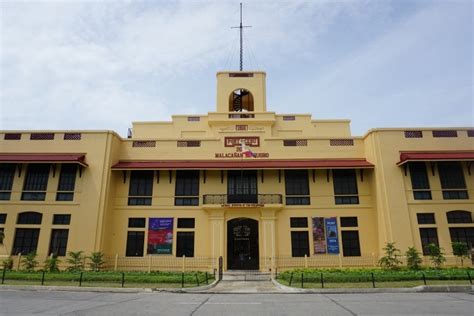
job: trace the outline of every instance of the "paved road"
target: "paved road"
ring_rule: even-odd
[[[204,294],[138,293],[129,294],[121,293],[107,293],[4,290],[0,289],[0,315],[158,315],[293,315],[387,315],[404,314],[417,315],[425,314],[452,315],[472,315],[474,310],[474,295],[465,293],[407,293],[363,294]]]

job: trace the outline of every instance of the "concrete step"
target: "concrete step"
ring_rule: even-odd
[[[267,281],[271,280],[271,273],[269,272],[264,272],[249,270],[230,270],[223,273],[223,281]]]

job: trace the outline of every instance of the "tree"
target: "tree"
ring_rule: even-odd
[[[422,260],[420,254],[415,247],[409,247],[405,254],[407,259],[407,267],[410,269],[417,270],[421,268]]]
[[[385,256],[381,257],[378,263],[381,267],[385,269],[393,269],[391,270],[397,269],[401,263],[402,262],[398,259],[400,256],[400,251],[399,249],[395,247],[395,242],[387,242],[385,247],[383,249],[385,252]]]
[[[58,266],[60,262],[59,258],[57,256],[53,255],[49,257],[45,260],[45,262],[44,267],[45,271],[52,272],[59,272],[59,268]]]
[[[79,271],[83,271],[84,267],[84,260],[83,251],[78,251],[74,252],[69,250],[68,254],[69,258],[66,260],[69,265],[70,266],[66,269],[69,271],[75,272]]]
[[[437,245],[433,243],[431,243],[427,245],[428,255],[429,253],[430,260],[437,269],[441,267],[441,266],[446,260],[445,255],[442,248],[441,248]]]
[[[35,251],[33,251],[26,255],[22,260],[22,264],[26,271],[30,272],[34,271],[35,267],[38,265],[38,261],[36,259],[37,255]]]
[[[453,242],[452,245],[453,253],[455,256],[460,258],[461,262],[461,266],[463,266],[463,258],[470,258],[470,253],[469,248],[467,244],[463,242]]]
[[[87,258],[89,258],[91,262],[90,261],[89,265],[92,271],[96,271],[97,273],[101,269],[103,264],[105,263],[104,258],[103,260],[104,254],[101,252],[92,252],[90,257]]]

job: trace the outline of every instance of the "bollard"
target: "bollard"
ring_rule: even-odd
[[[375,284],[374,273],[373,272],[371,273],[372,281],[373,288],[375,288]]]
[[[305,287],[304,286],[304,273],[301,273],[301,288]]]
[[[422,273],[422,274],[424,285],[427,285],[426,278],[424,273]]]
[[[289,286],[291,286],[293,278],[293,271],[290,276]]]
[[[125,274],[126,273],[122,272],[121,287],[123,288],[124,287],[125,279]]]
[[[209,284],[208,281],[208,272],[205,272],[205,276],[206,284],[208,285]]]
[[[321,288],[324,288],[324,281],[323,274],[321,271],[320,278],[321,284]]]
[[[45,275],[45,271],[42,271],[42,276],[41,283],[42,287],[44,285]]]
[[[197,272],[195,275],[196,283],[197,281],[197,286],[201,285],[200,284]]]
[[[5,265],[2,273],[2,279],[1,284],[5,284],[4,283],[6,272],[6,268]]]
[[[83,272],[80,273],[79,286],[80,288],[82,285],[83,273]]]
[[[472,279],[470,274],[468,270],[467,272],[468,278],[471,285],[472,285]]]
[[[184,272],[182,272],[181,283],[183,289],[184,287]]]

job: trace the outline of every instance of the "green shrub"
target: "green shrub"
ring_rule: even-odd
[[[441,248],[437,245],[433,243],[427,244],[427,248],[429,255],[431,261],[435,267],[435,268],[439,269],[444,262],[446,261],[446,259],[444,255],[443,249]]]
[[[12,270],[13,266],[13,259],[9,257],[9,258],[4,259],[2,262],[3,269],[8,270],[6,271]]]
[[[420,254],[415,247],[409,247],[405,254],[407,259],[407,266],[408,268],[413,270],[417,270],[421,268],[422,260]]]
[[[25,270],[29,272],[35,271],[34,270],[38,264],[38,262],[36,259],[37,255],[35,251],[33,251],[23,257],[22,261],[22,265]]]
[[[461,266],[463,266],[463,259],[466,258],[470,258],[470,252],[467,244],[463,242],[453,242],[452,244],[453,254],[461,259]]]
[[[381,257],[378,263],[381,267],[385,269],[393,270],[398,269],[401,262],[398,258],[400,257],[400,251],[399,249],[395,247],[395,242],[387,242],[385,247],[383,249],[385,252],[385,256]]]
[[[68,271],[75,272],[83,271],[84,269],[84,258],[83,251],[78,251],[74,252],[69,250],[68,254],[69,258],[66,260],[69,265],[67,269]]]
[[[44,266],[44,270],[50,272],[59,272],[59,268],[58,266],[60,262],[59,258],[58,257],[53,255],[54,256],[48,257],[45,261]]]
[[[90,261],[89,265],[92,271],[99,272],[105,262],[103,258],[104,256],[105,255],[101,252],[92,252],[90,257],[87,258],[89,258],[91,262]]]

